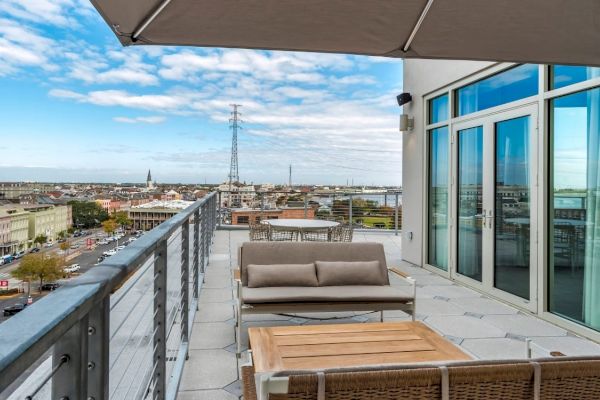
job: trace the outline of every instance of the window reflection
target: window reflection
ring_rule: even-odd
[[[448,138],[448,127],[442,127],[430,131],[429,152],[430,156],[429,179],[429,212],[428,263],[446,271],[448,267]]]
[[[581,92],[555,99],[551,103],[552,155],[552,172],[550,252],[549,309],[553,312],[583,323],[595,329],[600,329],[600,171],[599,167],[600,153],[600,88]]]
[[[494,283],[495,287],[529,300],[530,272],[529,274],[530,236],[529,185],[529,132],[530,116],[526,116],[495,123],[496,151],[495,223],[495,256]]]
[[[432,124],[445,121],[449,118],[448,107],[448,95],[446,94],[430,100],[429,109],[429,119],[428,123]]]
[[[600,77],[600,68],[598,67],[574,66],[556,65],[551,67],[551,80],[550,84],[552,89],[556,89],[580,82],[595,78]]]
[[[483,127],[479,126],[463,130],[458,132],[458,147],[459,151],[458,160],[458,247],[457,269],[459,273],[479,281],[482,279],[482,226],[483,222],[482,209],[483,191],[482,193],[483,175]]]
[[[457,105],[456,110],[457,116],[461,116],[478,111],[483,110],[538,94],[538,65],[526,64],[518,66],[459,89],[456,92]]]

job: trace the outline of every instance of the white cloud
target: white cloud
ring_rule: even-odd
[[[0,18],[0,76],[19,71],[23,67],[38,67],[50,71],[56,69],[56,66],[50,61],[49,57],[55,42],[39,34],[35,31],[27,26],[18,24],[8,19]]]
[[[92,91],[85,94],[67,90],[54,89],[49,92],[50,96],[61,98],[72,99],[82,103],[88,103],[103,106],[117,106],[141,109],[158,110],[168,110],[175,111],[185,106],[186,100],[186,96],[163,94],[153,94],[137,95],[121,90],[114,90]]]
[[[88,51],[88,55],[81,55],[71,52],[67,54],[68,60],[69,77],[82,81],[88,84],[117,84],[121,83],[138,85],[142,86],[159,85],[159,79],[152,73],[156,68],[152,65],[144,62],[141,54],[133,52],[125,52],[128,50],[124,50],[119,52],[115,51],[108,52],[107,57],[93,51]],[[108,59],[119,61],[120,65],[116,66],[109,64]]]
[[[144,117],[114,117],[113,120],[117,122],[133,124],[139,123],[154,124],[158,124],[162,123],[166,121],[166,117],[160,116],[148,116]]]
[[[0,3],[0,13],[4,13],[13,18],[31,22],[49,24],[64,27],[80,27],[75,15],[88,16],[96,15],[94,10],[90,2],[86,0],[3,0]]]
[[[162,66],[159,73],[164,79],[197,82],[206,74],[211,80],[219,76],[214,73],[250,75],[268,81],[283,81],[313,84],[324,83],[326,79],[322,72],[324,69],[341,70],[347,70],[353,65],[350,56],[341,55],[271,52],[226,49],[224,50],[212,50],[201,54],[188,50],[164,55],[161,60]]]

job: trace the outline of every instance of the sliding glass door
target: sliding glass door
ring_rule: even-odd
[[[583,324],[593,329],[600,330],[600,87],[556,98],[550,102],[550,167],[551,173],[549,211],[549,230],[548,234],[549,246],[549,311]],[[590,71],[600,78],[600,70]]]
[[[531,205],[536,193],[530,189],[536,164],[532,157],[532,143],[536,138],[537,107],[529,106],[505,112],[490,115],[454,125],[453,131],[456,159],[455,167],[457,177],[453,195],[456,200],[454,214],[456,222],[454,231],[455,243],[455,254],[452,272],[457,279],[527,308],[536,308],[535,247],[531,245],[531,237],[535,233],[536,221]]]

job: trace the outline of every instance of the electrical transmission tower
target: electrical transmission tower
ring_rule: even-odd
[[[240,123],[242,122],[239,118],[242,114],[238,112],[238,108],[242,106],[239,104],[231,104],[233,109],[232,113],[232,118],[229,119],[230,125],[231,130],[232,128],[232,139],[231,158],[229,178],[229,191],[231,192],[233,188],[233,184],[239,181],[238,161],[237,140],[238,129],[241,129]]]

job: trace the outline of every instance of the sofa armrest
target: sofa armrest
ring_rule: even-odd
[[[388,271],[389,273],[393,273],[400,277],[402,279],[409,283],[411,286],[411,290],[413,297],[413,302],[416,302],[416,280],[405,273],[399,269],[394,267],[388,267]]]
[[[412,279],[408,274],[395,267],[389,267],[388,270],[390,272],[400,276],[401,277],[407,279]]]

